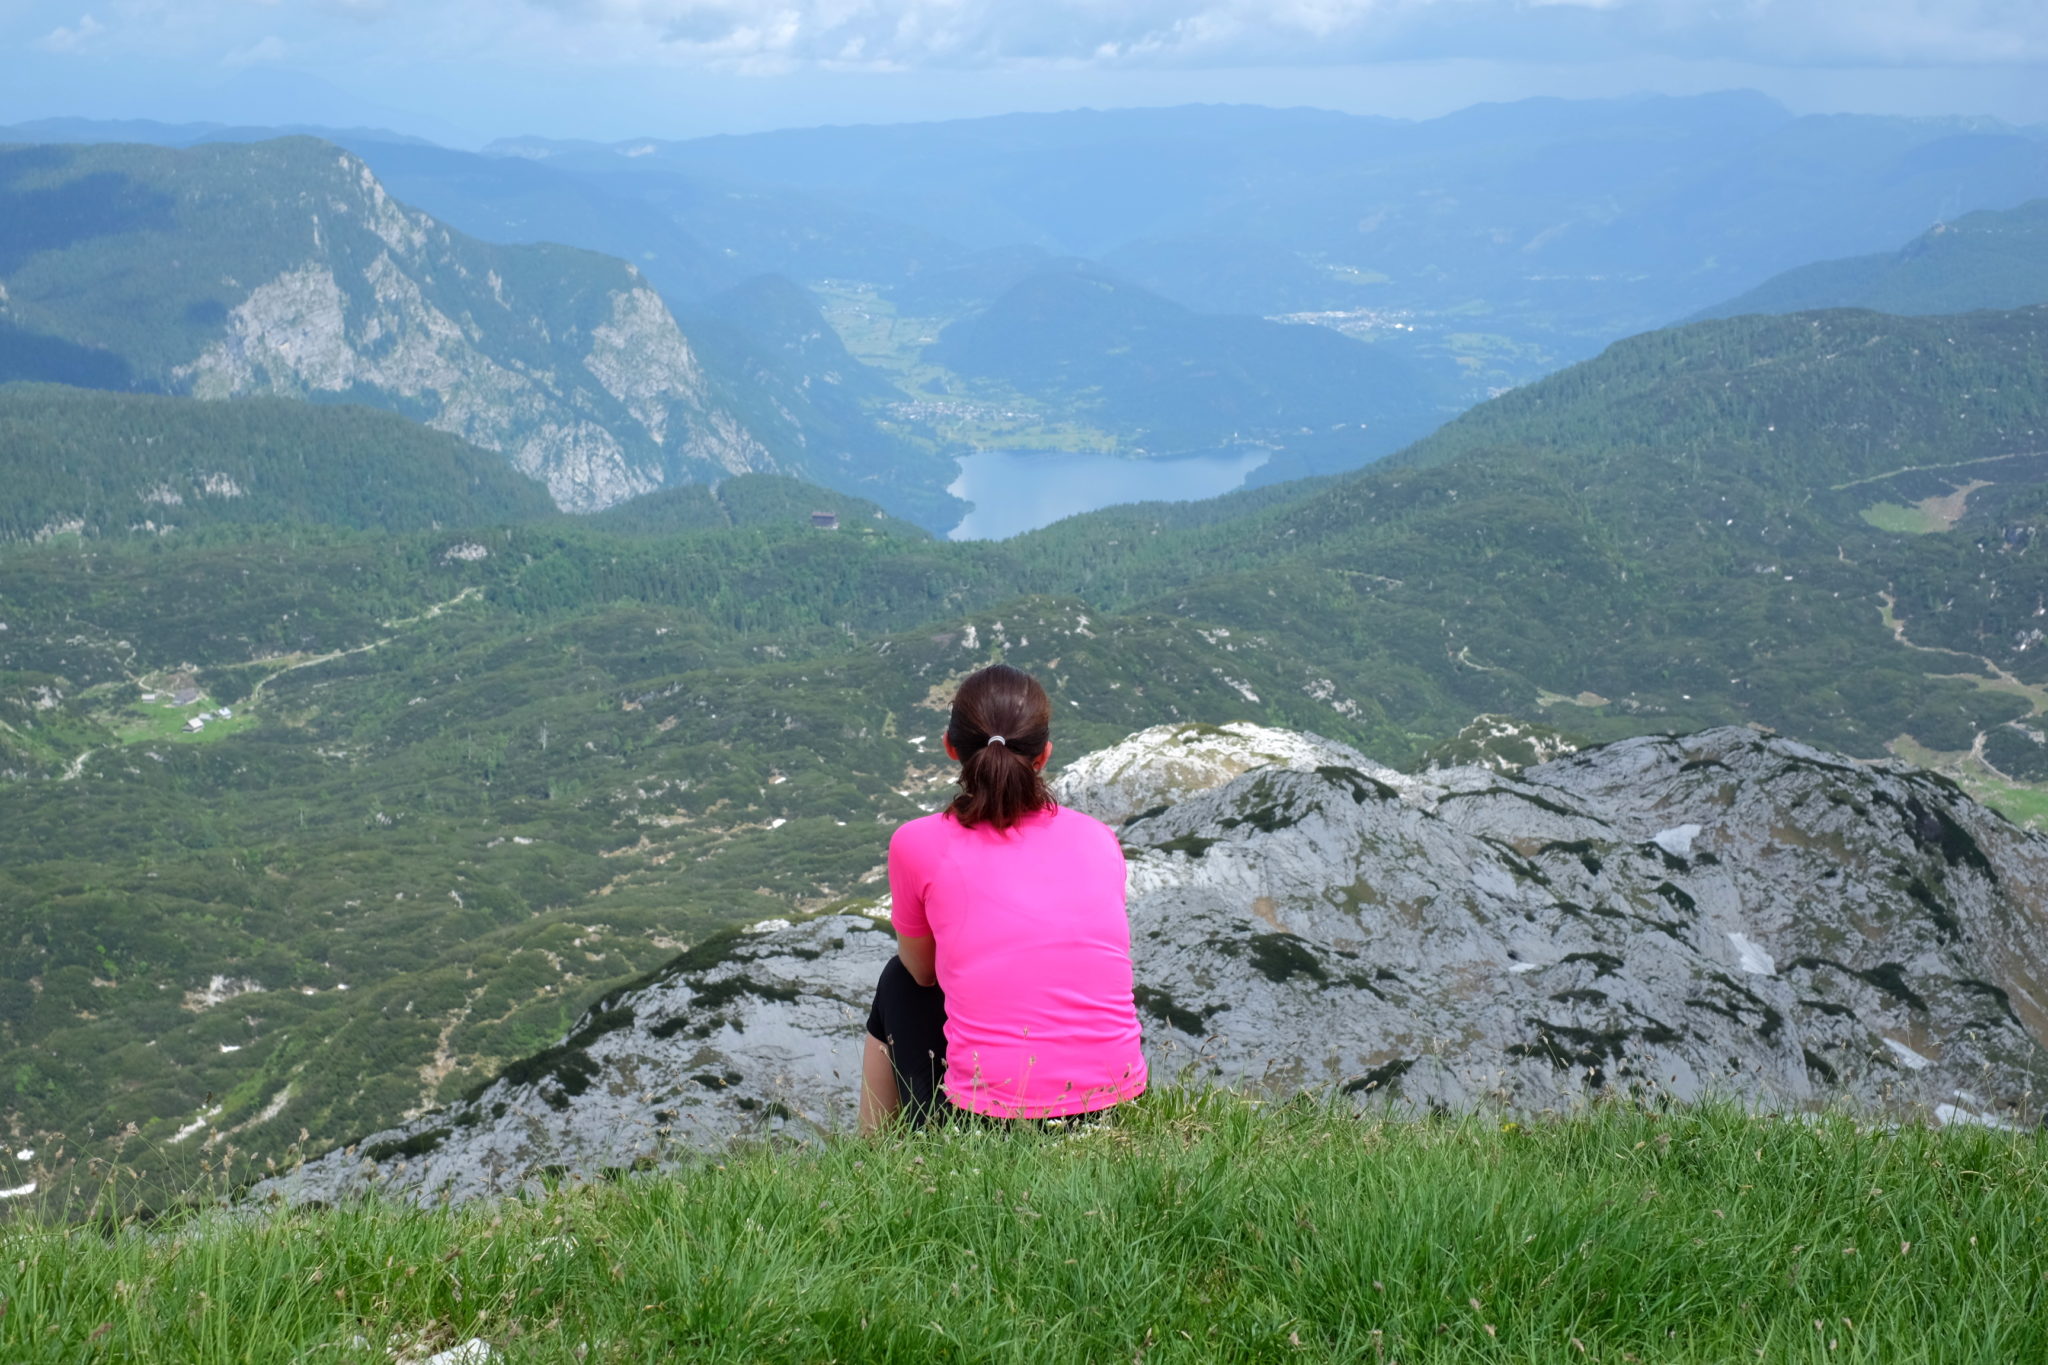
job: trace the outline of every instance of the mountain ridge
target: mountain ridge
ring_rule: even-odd
[[[1778,275],[1747,292],[1695,315],[1697,321],[1748,313],[1783,313],[1828,308],[1860,308],[1905,315],[1955,314],[1983,309],[2011,309],[2048,302],[2048,199],[2037,199],[2005,211],[1983,210],[1937,224],[1895,252],[1813,263]]]

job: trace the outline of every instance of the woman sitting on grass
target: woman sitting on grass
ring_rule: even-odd
[[[1014,668],[997,664],[967,677],[954,697],[944,743],[947,756],[961,763],[958,794],[944,811],[905,823],[891,839],[888,867],[898,951],[881,973],[869,1023],[858,1117],[861,1132],[873,1132],[902,1109],[919,1125],[955,1109],[992,1119],[1050,1119],[1094,1113],[1143,1092],[1147,1076],[1134,1000],[1123,856],[1116,834],[1098,820],[1055,804],[1040,775],[1051,753],[1049,699],[1037,680]]]

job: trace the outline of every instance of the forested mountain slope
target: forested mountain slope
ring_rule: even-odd
[[[399,531],[479,521],[520,521],[552,516],[555,509],[541,485],[509,468],[500,457],[389,412],[347,405],[316,405],[266,398],[210,403],[162,396],[108,393],[49,385],[0,385],[0,482],[9,490],[0,503],[0,540],[171,534],[224,523],[257,526],[296,524]]]
[[[1701,318],[1731,317],[1746,313],[1782,313],[1827,308],[1863,308],[1898,314],[1951,314],[1983,309],[2009,309],[2048,302],[2048,199],[2037,199],[2008,210],[1982,210],[1934,226],[1895,252],[1819,262],[1789,270],[1728,301],[1701,312]]]
[[[28,1134],[142,1131],[168,1169],[200,1159],[208,1125],[248,1152],[345,1139],[457,1094],[562,1035],[592,997],[719,927],[869,895],[890,827],[938,797],[943,701],[956,678],[997,656],[1041,674],[1056,698],[1064,757],[1160,722],[1253,720],[1328,735],[1382,762],[1409,765],[1482,713],[1507,713],[1595,740],[1752,722],[1859,757],[1940,761],[2024,817],[2040,800],[2006,779],[2047,772],[2048,667],[2039,648],[2048,581],[2033,550],[2048,516],[2041,443],[2048,309],[1934,320],[1838,313],[1705,324],[1643,339],[1482,409],[1392,466],[1194,508],[1115,508],[998,545],[938,543],[798,487],[733,479],[702,500],[682,489],[604,516],[378,534],[335,530],[12,545],[0,556],[0,934],[0,1043]]]
[[[709,401],[700,365],[658,295],[624,263],[564,247],[487,247],[393,201],[357,157],[311,139],[288,140],[176,150],[135,146],[29,147],[0,151],[5,320],[19,328],[108,352],[125,362],[140,385],[210,398],[257,394],[345,398],[391,408],[505,455],[515,468],[541,479],[560,506],[586,510],[681,479],[772,466],[765,449]]]
[[[753,471],[788,472],[867,491],[944,522],[951,465],[881,433],[853,406],[815,423],[785,400],[812,377],[728,337],[702,355],[647,279],[628,263],[556,245],[493,246],[464,236],[392,199],[358,157],[308,138],[183,149],[112,145],[0,148],[0,377],[159,390],[208,398],[271,395],[382,406],[501,454],[569,510],[588,511],[669,484]]]

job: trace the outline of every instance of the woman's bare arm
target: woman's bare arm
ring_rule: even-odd
[[[929,935],[921,937],[899,936],[897,954],[912,977],[919,985],[928,987],[936,984],[935,960],[936,956],[935,937]]]

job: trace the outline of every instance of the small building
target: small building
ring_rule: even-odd
[[[206,718],[202,716],[194,716],[187,720],[184,727],[186,731],[195,733],[202,730],[206,723]]]
[[[835,530],[839,529],[839,520],[836,513],[827,511],[812,511],[811,516],[811,524],[814,529]]]
[[[216,711],[216,715],[223,720],[232,719],[233,713],[231,709],[227,707],[221,707]]]

